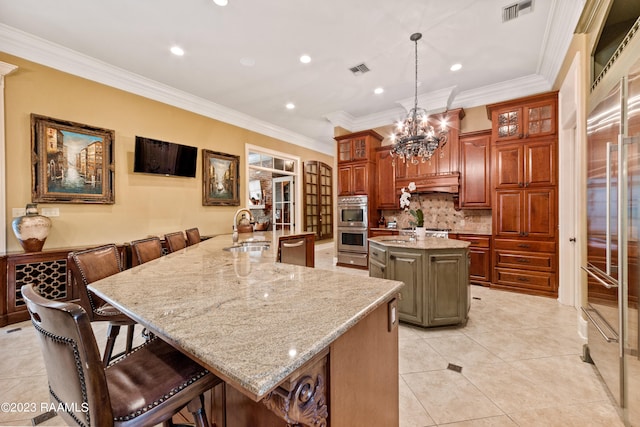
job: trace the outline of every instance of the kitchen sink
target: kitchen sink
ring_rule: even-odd
[[[241,252],[262,251],[267,250],[271,247],[268,243],[258,244],[244,244],[228,247],[223,248],[224,251],[233,252]]]

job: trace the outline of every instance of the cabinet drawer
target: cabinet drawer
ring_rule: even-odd
[[[556,249],[556,244],[552,241],[539,241],[529,240],[507,239],[500,239],[496,238],[494,241],[494,249],[499,250],[505,250],[529,252],[544,252],[555,253]]]
[[[368,257],[366,253],[360,253],[338,252],[338,256],[337,259],[338,263],[342,264],[358,266],[363,267],[368,267]]]
[[[555,271],[556,267],[555,255],[546,253],[522,253],[503,251],[495,251],[496,267],[515,268],[550,272]]]
[[[458,240],[466,241],[471,243],[470,247],[481,248],[490,248],[490,237],[488,236],[466,235],[464,234],[458,234]]]
[[[386,265],[386,249],[381,248],[376,246],[370,245],[369,251],[369,255],[371,259],[375,260],[383,265]]]
[[[522,288],[547,292],[555,292],[557,288],[556,285],[556,278],[555,273],[551,273],[528,271],[500,268],[496,268],[493,279],[495,284],[510,287]]]

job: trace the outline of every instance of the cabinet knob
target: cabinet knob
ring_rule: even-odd
[[[518,138],[522,139],[524,136],[524,134],[520,133],[518,136]]]
[[[522,188],[523,187],[523,183],[521,182],[519,182],[518,185],[518,187]]]

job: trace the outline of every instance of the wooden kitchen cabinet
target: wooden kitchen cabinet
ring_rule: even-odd
[[[464,323],[467,318],[469,307],[470,295],[468,265],[469,265],[468,250],[450,250],[445,252],[439,251],[430,251],[426,260],[429,264],[427,268],[429,285],[427,289],[426,301],[427,307],[427,326],[443,326]]]
[[[557,92],[552,92],[495,104],[487,105],[488,116],[492,123],[492,141],[497,142],[543,137],[557,134]]]
[[[495,267],[492,286],[512,290],[517,290],[522,292],[553,297],[557,296],[557,246],[555,242],[534,240],[495,238],[494,243],[494,249]]]
[[[390,154],[391,146],[385,146],[377,149],[376,154],[376,171],[375,175],[376,185],[376,209],[399,209],[399,194],[396,190],[395,179],[395,168],[393,164],[393,159]]]
[[[462,324],[467,320],[470,299],[469,278],[469,248],[421,249],[388,246],[370,240],[369,276],[402,281],[405,285],[401,290],[398,305],[399,319],[404,322],[426,327]]]
[[[341,165],[338,169],[338,195],[368,195],[372,192],[371,185],[374,168],[374,164],[369,162],[361,163],[347,165]]]
[[[514,190],[502,190],[496,191],[495,199],[495,208],[493,229],[495,237],[512,237],[554,239],[556,235],[556,221],[557,217],[556,198],[556,188],[538,188],[536,189]]]
[[[399,235],[399,230],[395,229],[391,229],[371,228],[369,230],[369,237],[390,236],[395,236]]]
[[[425,289],[423,276],[424,272],[423,251],[392,248],[388,248],[387,275],[388,279],[403,281],[405,285],[402,289],[398,303],[398,310],[400,320],[415,324],[425,324],[424,305]]]
[[[369,195],[372,200],[375,200],[375,182],[374,178],[375,170],[375,149],[380,147],[383,138],[373,130],[368,130],[360,132],[341,136],[335,138],[338,144],[338,195]]]
[[[460,208],[469,209],[491,209],[491,146],[490,142],[491,138],[491,130],[484,131],[472,132],[460,136],[460,185],[459,202]]]
[[[10,253],[0,257],[0,291],[2,298],[0,305],[0,327],[29,319],[29,314],[20,290],[24,284],[34,284],[41,295],[49,299],[60,301],[73,301],[78,299],[77,289],[70,277],[67,267],[67,256],[69,252],[83,249],[87,247],[66,248],[50,249],[39,252],[19,253]],[[127,265],[125,246],[117,246],[124,265]]]
[[[557,297],[557,226],[558,222],[557,193],[557,154],[558,150],[557,129],[557,91],[487,106],[488,115],[492,118],[493,206],[492,286],[527,293]]]
[[[470,258],[469,269],[469,277],[471,283],[488,287],[491,283],[491,236],[485,235],[459,234],[455,237],[456,239],[470,242],[469,253]],[[453,238],[451,233],[448,238]]]
[[[500,145],[494,145],[495,166],[494,171],[494,181],[496,189],[539,187],[556,186],[557,147],[554,138],[541,141]]]
[[[376,148],[380,147],[383,137],[371,129],[365,131],[359,132],[341,136],[335,138],[338,144],[338,163],[360,161],[373,160]]]

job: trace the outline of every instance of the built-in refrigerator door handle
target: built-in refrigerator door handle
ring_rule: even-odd
[[[611,233],[611,181],[612,161],[612,157],[611,155],[612,151],[617,149],[617,145],[607,141],[606,162],[606,178],[605,197],[606,201],[605,206],[605,235],[606,239],[605,252],[606,259],[605,268],[606,275],[611,275],[611,267],[612,257],[611,242],[612,238]]]
[[[583,312],[598,331],[607,342],[612,343],[618,342],[619,340],[618,336],[613,329],[602,317],[596,310],[590,307],[589,308],[581,307]],[[611,336],[604,331],[605,327],[611,334]],[[596,317],[602,321],[602,326],[597,320],[596,322]]]
[[[586,267],[582,266],[581,267],[587,274],[593,278],[606,288],[609,289],[617,288],[619,285],[618,281],[601,270],[594,265],[589,262]]]

